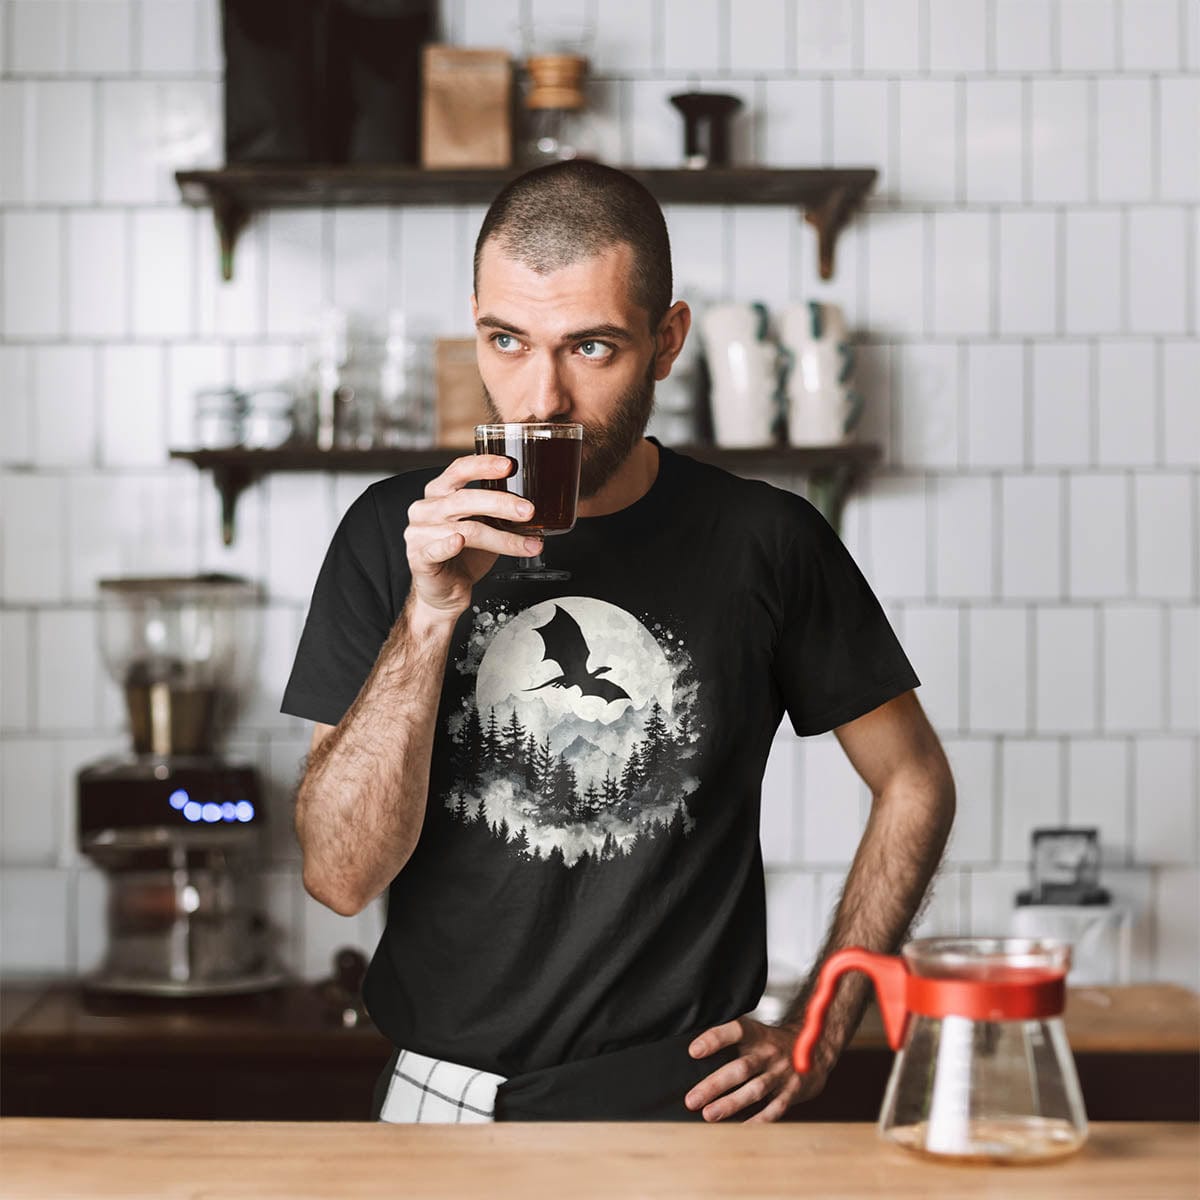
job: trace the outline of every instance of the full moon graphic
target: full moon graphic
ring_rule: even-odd
[[[504,602],[476,607],[471,631],[455,671],[464,684],[459,703],[447,719],[455,781],[441,797],[464,837],[521,861],[555,870],[582,862],[616,870],[657,845],[662,850],[688,835],[694,823],[688,799],[700,783],[695,769],[703,732],[697,709],[698,681],[678,630],[659,620],[648,626],[625,609],[592,597],[570,596],[543,601],[514,612]]]
[[[589,597],[560,597],[525,609],[498,631],[480,662],[476,687],[476,704],[482,713],[493,707],[514,708],[542,734],[553,734],[555,727],[576,719],[610,726],[632,709],[641,712],[656,699],[667,715],[673,712],[673,672],[661,647],[645,626],[628,612],[610,603]],[[556,687],[553,682],[567,673],[570,665],[550,656],[545,638],[539,631],[556,618],[557,609],[568,613],[582,634],[587,652],[585,671],[627,695],[611,700],[578,683]]]

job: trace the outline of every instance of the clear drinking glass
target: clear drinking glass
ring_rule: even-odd
[[[936,1158],[978,1162],[1031,1163],[1066,1156],[1081,1148],[1087,1136],[1086,1115],[1071,1053],[1060,1016],[1023,1020],[977,1020],[959,1016],[928,1017],[912,1013],[889,1080],[877,1128],[881,1136],[905,1148]],[[1026,975],[1031,981],[1068,972],[1071,948],[1064,943],[1012,938],[934,938],[911,941],[900,952],[911,974],[925,978],[980,983],[1019,983]]]
[[[481,480],[478,484],[485,489],[511,492],[533,502],[535,512],[527,522],[512,522],[486,517],[487,522],[506,531],[547,537],[569,532],[575,525],[581,465],[583,426],[577,423],[516,422],[477,425],[474,430],[476,454],[504,455],[514,462],[514,470],[506,477]],[[571,578],[567,570],[546,568],[540,555],[516,559],[516,568],[501,568],[492,577],[501,580],[559,581]]]

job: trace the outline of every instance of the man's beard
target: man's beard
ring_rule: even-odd
[[[640,381],[631,386],[619,399],[611,418],[603,424],[584,423],[579,495],[586,500],[597,494],[623,464],[642,437],[653,410],[654,396],[654,360],[651,359],[647,372]],[[490,422],[499,423],[504,421],[485,386],[484,399]],[[571,418],[554,418],[553,423],[567,422]]]

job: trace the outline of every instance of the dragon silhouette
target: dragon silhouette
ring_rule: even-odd
[[[522,690],[535,691],[547,687],[567,688],[578,686],[583,696],[596,695],[608,702],[621,699],[632,699],[626,691],[610,680],[598,677],[611,669],[606,665],[589,672],[587,668],[589,649],[579,625],[571,615],[556,604],[554,614],[546,624],[535,628],[545,645],[543,662],[553,661],[560,667],[561,675],[535,687]]]

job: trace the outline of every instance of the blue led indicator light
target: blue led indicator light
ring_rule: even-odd
[[[242,822],[248,822],[254,818],[254,806],[248,801],[243,799],[237,802],[236,807],[236,819]]]
[[[220,821],[221,817],[221,810],[220,806],[214,802],[208,802],[203,805],[202,812],[203,820],[208,823]]]
[[[177,810],[182,810],[190,799],[189,793],[183,789],[177,789],[169,795],[169,802],[172,807]]]
[[[236,820],[236,807],[233,802],[226,801],[221,804],[221,817],[223,821],[230,822]]]
[[[183,808],[183,816],[190,822],[195,822],[201,820],[202,811],[202,807],[197,801],[188,801]]]

